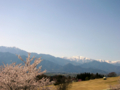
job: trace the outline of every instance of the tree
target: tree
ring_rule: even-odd
[[[71,77],[67,77],[63,75],[54,75],[56,76],[51,77],[55,79],[55,81],[54,85],[56,86],[57,90],[67,90],[71,87],[71,83],[72,83]]]
[[[35,76],[41,75],[47,71],[45,71],[41,72],[41,68],[40,66],[37,70],[36,66],[41,62],[41,58],[36,59],[33,64],[30,65],[30,63],[34,58],[34,56],[31,60],[30,58],[30,54],[28,52],[28,58],[26,58],[26,61],[23,60],[20,55],[17,55],[19,59],[23,61],[26,64],[24,65],[20,64],[16,65],[16,63],[12,63],[11,65],[6,64],[8,65],[3,64],[5,65],[3,66],[1,66],[0,71],[0,90],[37,90],[35,89],[40,88],[40,90],[49,90],[52,88],[47,86],[48,85],[49,85],[53,83],[54,82],[50,82],[48,78],[43,78],[37,81],[35,78],[37,77]]]
[[[57,90],[69,90],[69,89],[71,86],[71,81],[67,80],[65,80],[67,81],[58,85],[57,86]]]
[[[118,75],[114,72],[109,73],[107,76],[110,77],[116,77]]]
[[[71,86],[71,80],[69,76],[68,78],[62,75],[58,75],[56,78],[56,82],[55,85],[57,85],[57,90],[68,90]]]

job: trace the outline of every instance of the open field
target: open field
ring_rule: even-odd
[[[110,84],[111,85],[115,85],[118,84],[118,80],[120,77],[110,77],[112,78],[107,78],[107,80],[99,79],[97,79],[86,81],[77,82],[73,82],[71,88],[68,90],[105,90],[109,89]]]
[[[103,90],[109,88],[110,85],[113,85],[118,84],[118,80],[120,77],[110,77],[112,78],[107,78],[107,80],[100,79],[96,79],[87,81],[76,82],[72,83],[72,87],[68,90]]]

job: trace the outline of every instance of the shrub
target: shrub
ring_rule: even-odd
[[[64,80],[66,81],[62,83],[58,85],[57,86],[57,90],[68,90],[71,86],[71,80],[67,79],[68,80]]]
[[[54,77],[56,79],[55,82],[54,86],[55,84],[57,88],[57,90],[68,90],[71,86],[72,81],[70,77],[68,77],[68,78],[62,75],[57,75]]]
[[[103,78],[104,75],[103,75],[96,73],[97,74],[90,73],[92,74],[88,73],[84,72],[86,73],[77,74],[76,78],[79,79],[84,80],[82,81],[87,80],[98,78]],[[86,77],[87,77],[87,78],[86,79]]]
[[[110,77],[116,77],[118,75],[114,72],[109,73],[107,76]]]

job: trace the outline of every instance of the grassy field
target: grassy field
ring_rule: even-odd
[[[111,85],[115,85],[118,84],[118,79],[119,81],[120,77],[110,77],[112,78],[107,78],[107,80],[99,79],[90,80],[86,81],[74,82],[73,82],[71,86],[68,90],[109,90],[109,86]],[[51,84],[50,86],[52,86]],[[38,90],[40,90],[39,88]],[[54,86],[54,88],[55,88],[55,87]]]
[[[110,77],[112,78],[107,78],[107,80],[100,79],[96,79],[87,81],[76,82],[72,83],[72,87],[68,90],[103,90],[109,88],[110,85],[113,85],[118,84],[118,80],[120,77]]]

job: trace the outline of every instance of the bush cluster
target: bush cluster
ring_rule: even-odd
[[[104,76],[104,75],[96,73],[97,74],[89,73],[84,72],[86,73],[77,74],[76,78],[79,79],[81,79],[83,81],[92,79],[99,78],[103,78]]]
[[[55,81],[54,85],[57,87],[57,90],[66,90],[70,88],[71,86],[72,80],[70,76],[68,77],[67,77],[63,75],[59,75],[49,76],[42,74],[44,75],[38,75],[36,78],[36,80],[39,80],[43,78],[44,77],[49,78],[51,82],[52,81]]]

